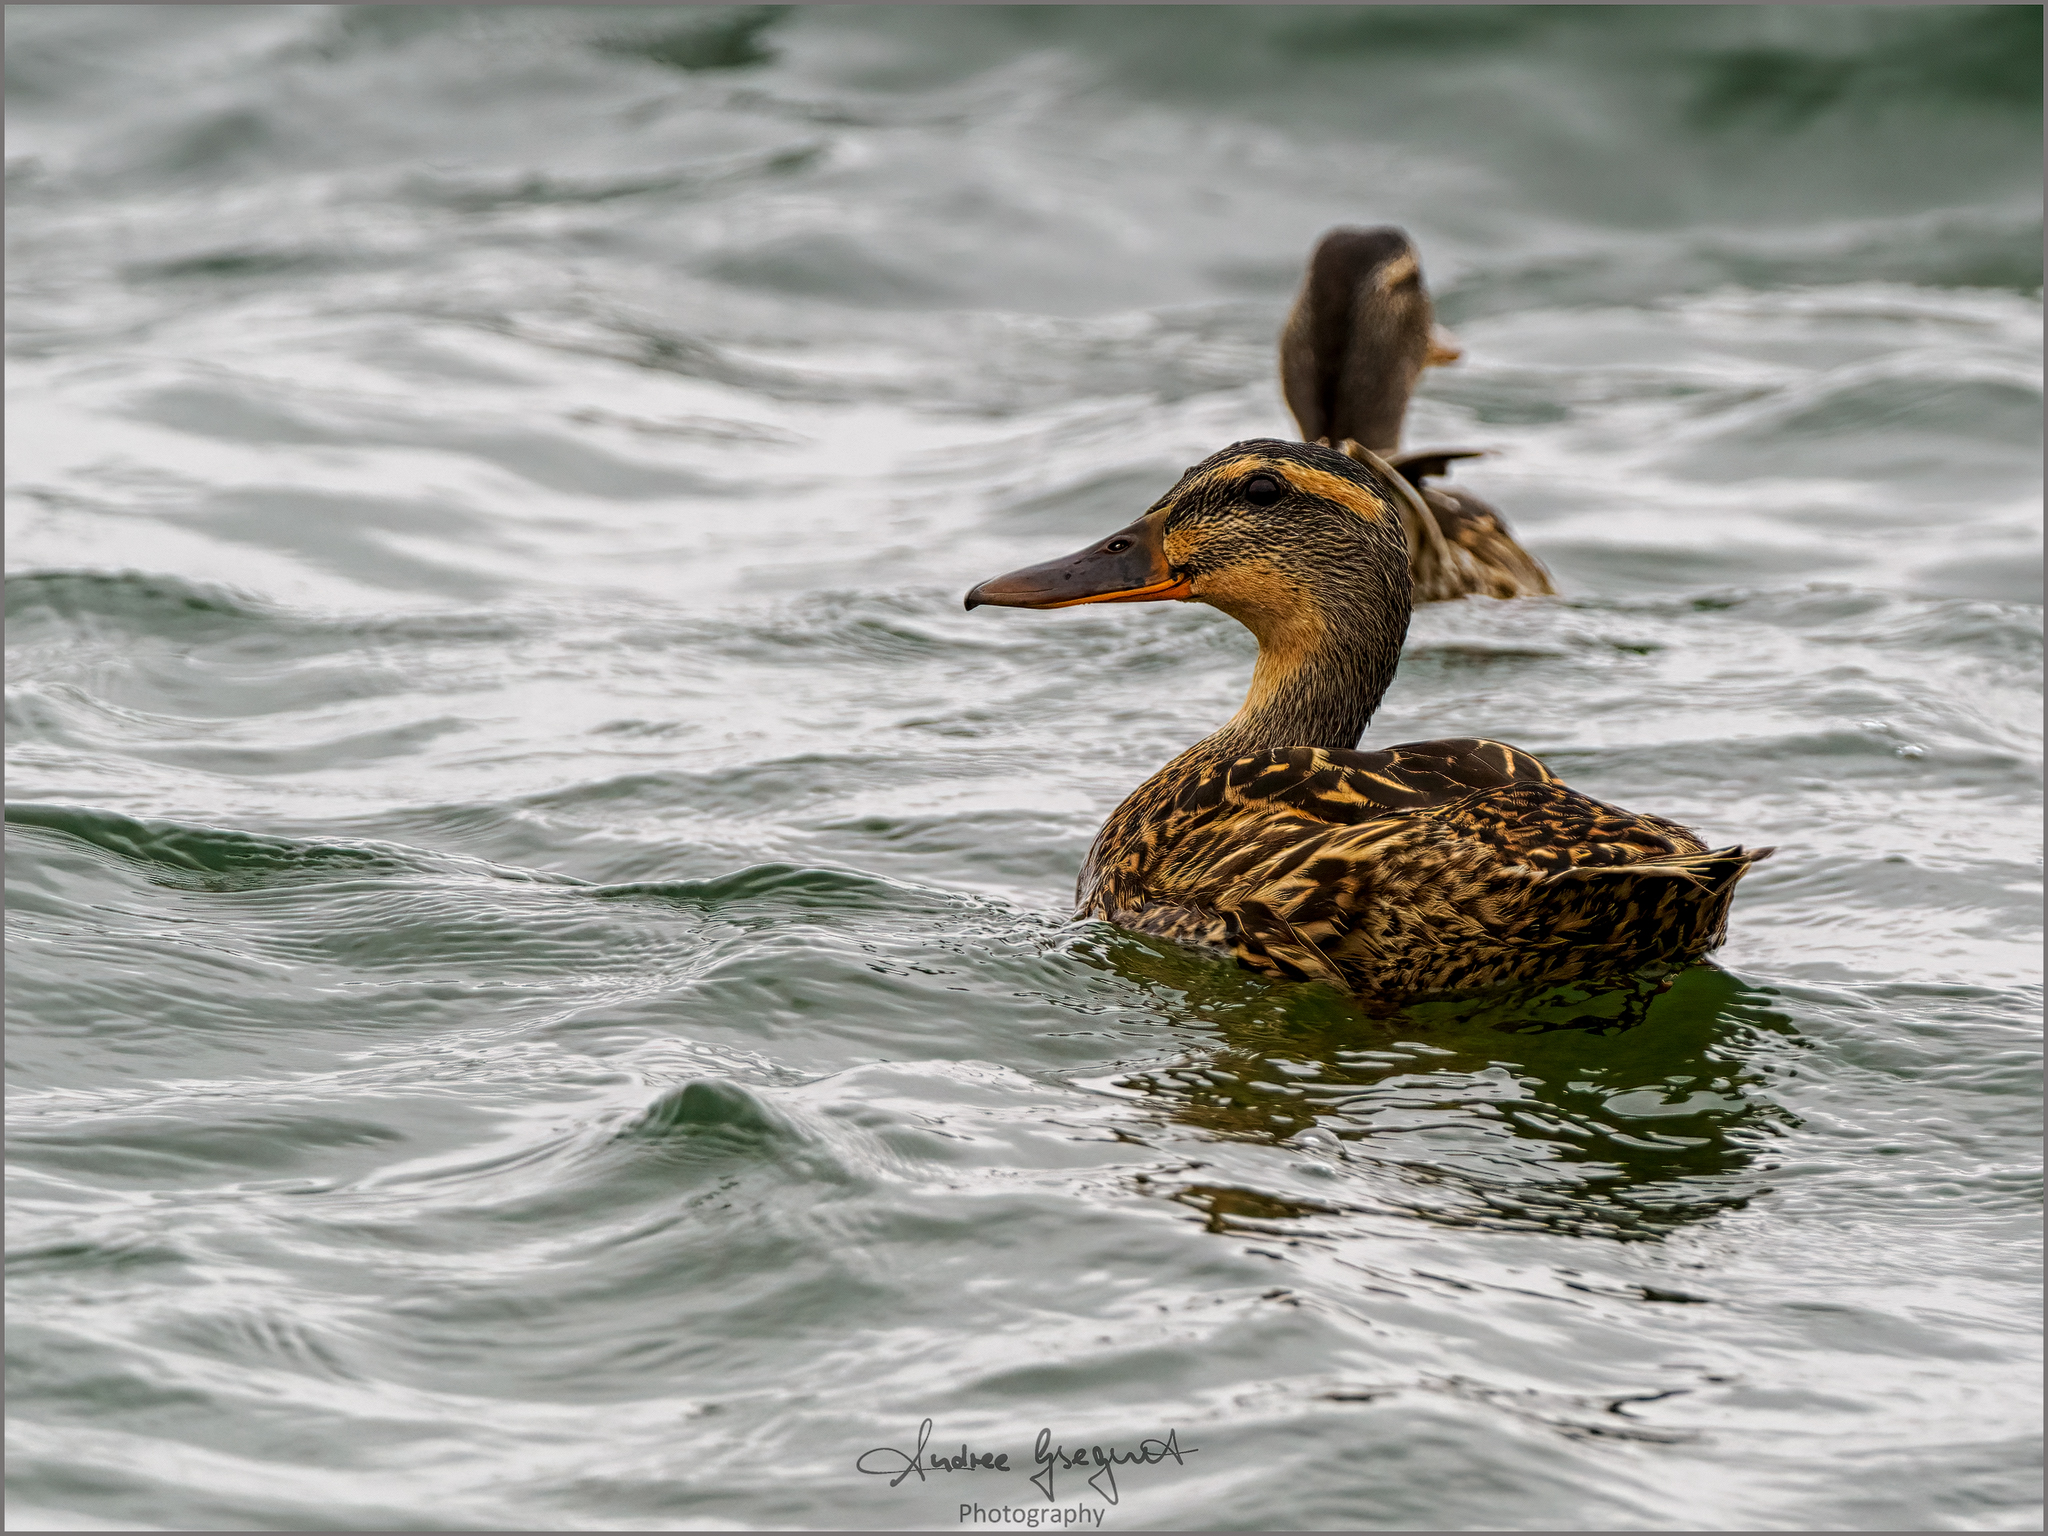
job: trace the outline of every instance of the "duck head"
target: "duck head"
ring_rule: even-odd
[[[1280,338],[1280,368],[1285,399],[1305,439],[1338,444],[1349,437],[1382,453],[1396,449],[1407,404],[1423,367],[1455,361],[1461,354],[1455,342],[1437,327],[1414,246],[1399,228],[1336,228],[1325,235],[1312,254],[1304,283]]]
[[[983,582],[966,594],[965,605],[1052,609],[1095,603],[1177,600],[1207,603],[1238,619],[1259,639],[1260,653],[1250,696],[1230,728],[1255,744],[1352,746],[1391,679],[1409,617],[1411,597],[1407,540],[1399,507],[1398,476],[1319,445],[1262,439],[1239,442],[1194,466],[1135,522],[1078,552]]]

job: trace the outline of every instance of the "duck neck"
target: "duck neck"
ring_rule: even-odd
[[[1382,454],[1398,451],[1404,419],[1427,351],[1428,312],[1405,313],[1361,295],[1344,338],[1343,348],[1330,375],[1329,430],[1332,447],[1348,437]]]
[[[1332,446],[1338,446],[1347,437],[1381,454],[1397,452],[1410,393],[1394,376],[1392,368],[1381,368],[1369,377],[1356,380],[1332,412]]]
[[[1357,744],[1391,682],[1407,625],[1405,604],[1397,619],[1383,610],[1352,611],[1343,605],[1307,607],[1274,619],[1240,616],[1259,638],[1260,651],[1245,701],[1232,720],[1193,749],[1205,756],[1239,756],[1249,752],[1290,747],[1349,749]]]

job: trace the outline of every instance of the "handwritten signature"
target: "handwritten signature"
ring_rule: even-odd
[[[1042,1428],[1035,1439],[1033,1461],[1040,1469],[1029,1478],[1050,1502],[1056,1500],[1055,1479],[1058,1471],[1095,1468],[1087,1483],[1112,1506],[1120,1501],[1115,1469],[1120,1466],[1155,1465],[1170,1459],[1177,1465],[1185,1466],[1184,1456],[1198,1453],[1198,1447],[1180,1445],[1176,1431],[1170,1429],[1164,1438],[1144,1438],[1133,1451],[1099,1443],[1072,1448],[1054,1442],[1049,1428]],[[864,1452],[856,1461],[856,1470],[867,1475],[890,1476],[890,1488],[898,1487],[913,1473],[923,1483],[929,1472],[1012,1472],[1008,1453],[973,1452],[963,1441],[956,1455],[927,1451],[934,1425],[929,1417],[920,1424],[914,1453],[886,1446]]]
[[[1097,1444],[1070,1451],[1064,1446],[1052,1444],[1049,1428],[1040,1430],[1034,1445],[1034,1459],[1042,1469],[1029,1480],[1041,1488],[1048,1500],[1053,1500],[1055,1471],[1092,1465],[1099,1469],[1087,1481],[1112,1506],[1119,1501],[1115,1470],[1118,1465],[1153,1465],[1169,1459],[1184,1467],[1184,1456],[1197,1453],[1200,1448],[1180,1446],[1176,1431],[1169,1430],[1164,1439],[1148,1438],[1141,1441],[1135,1451],[1126,1452]]]
[[[940,1453],[927,1453],[926,1449],[934,1426],[932,1419],[927,1418],[920,1424],[915,1453],[906,1453],[896,1448],[876,1448],[863,1453],[857,1460],[856,1470],[869,1475],[894,1475],[888,1485],[893,1489],[914,1472],[922,1483],[928,1471],[1010,1471],[1008,1453],[974,1453],[963,1443],[957,1456],[948,1457]],[[884,1463],[876,1466],[867,1465],[871,1458],[885,1458]],[[894,1458],[893,1465],[886,1458]]]

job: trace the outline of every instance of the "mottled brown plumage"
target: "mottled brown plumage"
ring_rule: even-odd
[[[1280,336],[1282,391],[1305,439],[1351,450],[1353,442],[1383,457],[1414,487],[1420,501],[1405,517],[1415,601],[1426,603],[1477,594],[1503,598],[1555,592],[1546,570],[1517,543],[1497,510],[1473,495],[1426,484],[1447,474],[1451,461],[1478,456],[1478,450],[1397,451],[1408,402],[1424,367],[1454,361],[1461,353],[1434,325],[1433,310],[1413,245],[1400,230],[1339,228],[1326,234],[1311,255],[1302,290]]]
[[[1178,756],[1119,805],[1097,836],[1076,888],[1079,915],[1218,949],[1274,979],[1328,981],[1376,1008],[1510,987],[1613,980],[1693,962],[1722,942],[1732,890],[1746,867],[1769,851],[1710,850],[1677,823],[1621,810],[1568,789],[1531,756],[1496,742],[1460,738],[1361,752],[1353,749],[1392,678],[1409,616],[1409,555],[1395,474],[1319,445],[1240,442],[1194,467],[1134,525],[1079,553],[982,584],[967,603],[1035,607],[1172,598],[1208,602],[1246,623],[1261,643],[1247,702],[1227,724]]]

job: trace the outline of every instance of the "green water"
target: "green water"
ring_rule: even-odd
[[[2038,1529],[2040,10],[2036,7],[14,7],[8,11],[11,1477],[16,1529],[959,1528],[963,1502],[1131,1529]],[[1248,634],[1199,607],[961,612],[968,585],[1123,525],[1191,462],[1240,437],[1285,433],[1271,346],[1309,244],[1336,222],[1403,224],[1467,359],[1428,377],[1408,440],[1495,448],[1456,478],[1504,508],[1564,595],[1425,609],[1368,744],[1486,734],[1534,751],[1588,793],[1780,853],[1744,882],[1720,968],[1689,971],[1633,1030],[1566,1029],[1484,1006],[1367,1022],[1336,997],[1066,916],[1081,854],[1121,795],[1235,707],[1254,654]],[[1039,1431],[1067,1449],[1155,1447],[1108,1483],[1033,1456]],[[1001,1455],[1008,1465],[891,1478],[929,1418],[929,1453]]]

